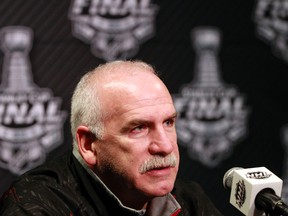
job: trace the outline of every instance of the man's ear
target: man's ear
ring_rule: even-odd
[[[89,167],[93,167],[96,163],[97,162],[95,146],[96,137],[95,136],[86,126],[79,126],[77,129],[76,133],[76,137],[78,146],[79,152]]]

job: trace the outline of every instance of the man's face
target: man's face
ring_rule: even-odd
[[[148,78],[144,76],[133,83],[126,86],[116,85],[112,87],[114,94],[104,102],[105,106],[110,110],[112,114],[108,119],[104,121],[105,132],[103,138],[96,142],[97,154],[96,152],[97,162],[95,171],[106,185],[121,199],[121,195],[128,196],[142,196],[149,197],[162,196],[168,193],[172,190],[178,169],[179,161],[179,156],[175,125],[176,112],[170,95],[165,87],[161,84],[157,83],[153,84],[154,78],[143,83]],[[115,88],[117,88],[117,92],[115,95]]]

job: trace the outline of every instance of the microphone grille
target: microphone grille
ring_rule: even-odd
[[[230,168],[225,174],[223,178],[223,185],[225,189],[231,189],[232,184],[233,176],[235,170],[243,169],[245,168],[239,167],[232,167],[234,168]]]

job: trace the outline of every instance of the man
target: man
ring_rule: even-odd
[[[143,62],[137,61],[115,61],[101,66],[86,74],[79,82],[72,97],[71,116],[71,127],[73,138],[73,152],[33,170],[21,176],[3,196],[0,205],[0,215],[95,215],[99,216],[118,215],[128,216],[133,215],[166,216],[187,215],[216,216],[221,215],[196,183],[185,184],[181,182],[175,181],[179,164],[179,156],[175,126],[176,113],[171,96],[162,81],[156,75],[152,67]]]

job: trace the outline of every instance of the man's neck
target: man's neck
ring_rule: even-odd
[[[77,149],[73,149],[73,154],[80,163],[95,181],[98,182],[111,197],[114,197],[114,200],[117,201],[122,208],[124,208],[130,211],[132,211],[138,214],[139,215],[144,215],[146,209],[142,207],[146,207],[148,201],[146,200],[141,202],[137,202],[137,204],[131,204],[133,203],[132,201],[137,201],[137,196],[133,197],[133,198],[131,202],[130,203],[128,199],[126,203],[123,203],[123,202],[120,197],[119,197],[110,189],[109,185],[106,185],[92,169],[88,167],[88,166],[83,159]],[[117,184],[121,185],[122,184],[116,181],[118,183]],[[124,198],[126,194],[127,195],[125,192]],[[124,200],[123,196],[122,199]]]
[[[148,197],[136,190],[133,190],[133,188],[126,186],[126,182],[121,182],[121,178],[117,179],[117,177],[113,176],[109,176],[103,177],[100,172],[99,174],[97,171],[94,171],[96,175],[113,194],[120,200],[123,205],[133,209],[139,210],[146,209],[146,208],[148,204],[153,198],[154,197]],[[113,181],[109,180],[113,179]],[[117,182],[116,184],[114,183]]]

